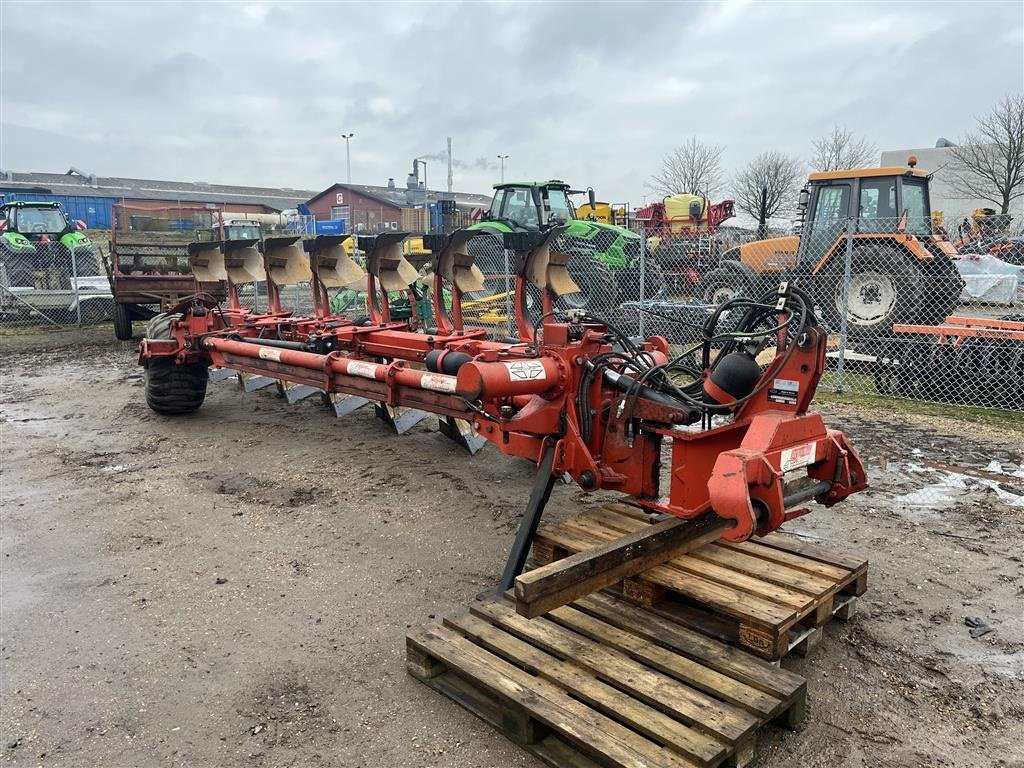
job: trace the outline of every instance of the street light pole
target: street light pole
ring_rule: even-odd
[[[346,146],[347,174],[347,183],[352,184],[351,170],[350,139],[356,134],[352,133],[347,133],[340,136],[345,140]]]
[[[428,198],[427,169],[427,161],[421,158],[415,158],[414,162],[422,164],[423,168],[424,204],[424,208],[426,220],[426,226],[427,234],[431,233],[431,223]]]
[[[505,154],[499,154],[497,156],[501,163],[501,183],[504,183],[505,179],[505,160],[509,158],[509,155]]]

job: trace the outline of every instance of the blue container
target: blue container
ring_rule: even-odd
[[[316,221],[316,234],[321,235],[338,235],[346,233],[346,220],[338,219],[340,220],[320,220]]]
[[[111,225],[111,206],[118,202],[118,198],[108,197],[77,196],[63,195],[52,195],[40,193],[14,192],[2,192],[3,202],[19,201],[34,202],[58,202],[71,219],[79,219],[85,222],[88,229],[109,229]]]

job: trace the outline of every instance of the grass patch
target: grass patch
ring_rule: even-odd
[[[816,402],[850,405],[874,411],[884,412],[887,416],[900,414],[943,418],[962,423],[982,425],[1024,435],[1024,416],[1019,412],[977,407],[973,406],[935,403],[893,397],[881,395],[847,391],[839,393],[819,389],[815,397]]]

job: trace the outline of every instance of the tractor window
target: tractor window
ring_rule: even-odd
[[[489,215],[491,219],[498,219],[501,215],[501,207],[505,194],[505,189],[500,189],[495,192],[489,211]]]
[[[507,189],[501,217],[507,219],[524,228],[536,230],[540,228],[531,193],[531,189],[527,188]]]
[[[851,192],[850,185],[846,184],[819,187],[813,220],[813,229],[817,232],[825,234],[837,230],[849,214],[849,205]]]
[[[895,178],[884,178],[862,179],[860,183],[860,192],[858,212],[859,217],[858,228],[859,232],[885,232],[892,231],[895,226],[899,213],[896,206],[896,183]]]
[[[570,221],[574,218],[568,197],[565,191],[560,189],[552,189],[547,191],[548,203],[551,215],[556,218],[561,224]]]
[[[63,232],[66,227],[66,222],[61,212],[53,208],[20,208],[17,212],[15,228],[23,234],[55,234]]]
[[[932,223],[929,208],[928,199],[927,184],[922,181],[904,179],[902,184],[903,200],[903,210],[898,215],[902,216],[903,211],[907,213],[906,232],[913,234],[930,234],[932,230]]]

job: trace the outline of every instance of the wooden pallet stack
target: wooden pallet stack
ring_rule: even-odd
[[[793,728],[805,717],[806,681],[777,663],[790,650],[805,651],[820,635],[820,626],[834,617],[848,619],[867,584],[867,562],[774,533],[753,543],[713,542],[534,619],[520,615],[511,595],[474,602],[468,612],[413,629],[407,636],[407,666],[413,676],[462,705],[548,764],[560,768],[584,766],[744,766],[753,759],[757,732],[770,722]],[[655,520],[637,508],[623,504],[610,504],[540,528],[534,541],[534,558],[541,564],[596,548],[650,526]]]
[[[779,533],[741,543],[719,540],[622,582],[618,588],[625,597],[774,661],[793,651],[806,654],[821,638],[820,628],[833,618],[847,619],[855,612],[856,598],[866,591],[868,562]],[[637,507],[616,503],[589,510],[559,523],[542,526],[534,542],[534,558],[542,564],[591,548],[651,525],[652,519]]]

